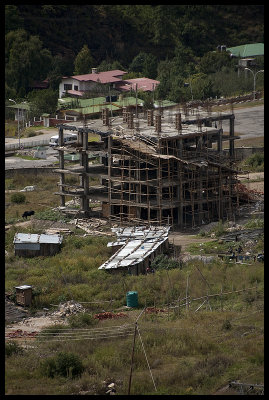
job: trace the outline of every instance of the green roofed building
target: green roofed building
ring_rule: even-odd
[[[263,56],[264,54],[264,43],[256,43],[252,44],[247,44],[234,47],[227,48],[226,50],[230,52],[233,56],[242,58],[256,56]]]
[[[106,107],[110,109],[108,110],[114,111],[118,111],[125,107],[136,107],[136,101],[138,106],[143,106],[143,100],[132,97],[125,97],[121,98],[118,96],[118,101],[111,101],[111,103],[106,101],[106,97],[102,97],[87,99],[83,99],[65,98],[59,99],[58,104],[58,108],[64,113],[79,115],[90,115],[98,113],[101,113],[103,108]]]

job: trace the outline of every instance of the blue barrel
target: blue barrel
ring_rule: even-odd
[[[135,291],[130,291],[128,292],[127,293],[126,297],[127,303],[127,307],[137,307],[138,305],[138,293]]]

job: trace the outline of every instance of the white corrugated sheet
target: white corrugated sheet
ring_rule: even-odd
[[[55,235],[37,234],[17,233],[16,233],[14,237],[13,243],[16,244],[40,243],[61,244],[63,239],[64,238],[60,235]]]
[[[168,234],[170,227],[158,226],[160,227],[147,227],[139,226],[141,227],[121,228],[112,228],[112,232],[116,233],[117,237],[117,241],[115,243],[123,245],[113,256],[99,267],[99,269],[109,269],[125,267],[136,265],[142,261],[158,248],[163,243],[168,239]],[[108,245],[113,246],[113,242]]]

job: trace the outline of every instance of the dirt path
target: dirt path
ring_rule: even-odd
[[[5,231],[6,231],[14,226],[20,226],[25,227],[30,226],[32,225],[32,221],[31,220],[27,220],[29,221],[18,222],[14,224],[10,224],[5,226]]]
[[[181,253],[186,253],[186,249],[189,244],[196,243],[201,243],[210,241],[215,240],[211,238],[207,238],[203,237],[199,238],[197,236],[188,234],[176,233],[172,233],[170,234],[169,235],[169,243],[174,244],[178,246],[180,245],[181,247]]]

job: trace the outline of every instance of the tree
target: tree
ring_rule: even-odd
[[[125,70],[125,69],[120,62],[116,60],[116,61],[103,60],[99,65],[97,68],[98,72],[101,72],[113,70]]]
[[[145,77],[153,79],[155,79],[157,75],[157,58],[153,55],[149,53],[141,52],[136,56],[135,56],[130,65],[129,66],[129,71],[132,72],[137,72],[142,73]]]
[[[53,91],[51,88],[39,91],[37,90],[33,91],[28,95],[28,99],[30,103],[30,112],[31,116],[35,116],[38,117],[42,115],[44,113],[53,114],[56,112],[58,103],[58,91]]]
[[[5,71],[6,75],[6,81],[9,87],[14,88],[16,91],[23,90],[27,93],[29,90],[30,83],[34,80],[40,80],[45,79],[47,74],[51,67],[52,57],[50,51],[41,47],[43,46],[38,36],[29,36],[25,30],[20,29],[18,30],[9,32],[6,36],[6,67]]]
[[[74,67],[75,67],[74,71],[74,75],[78,75],[90,73],[91,69],[94,65],[94,61],[90,51],[87,45],[85,44],[77,55],[74,62]]]
[[[17,6],[13,5],[5,5],[5,34],[6,34],[11,31],[18,30],[16,29],[22,28],[23,24],[23,20],[19,14],[19,12]]]
[[[192,88],[194,99],[204,100],[211,97],[215,97],[216,93],[213,89],[213,83],[211,79],[205,74],[201,73],[193,75],[190,78],[192,86]]]
[[[232,60],[228,52],[208,52],[202,56],[200,60],[198,67],[199,71],[203,73],[208,74],[213,73],[219,71],[225,66],[231,66],[231,62]]]

